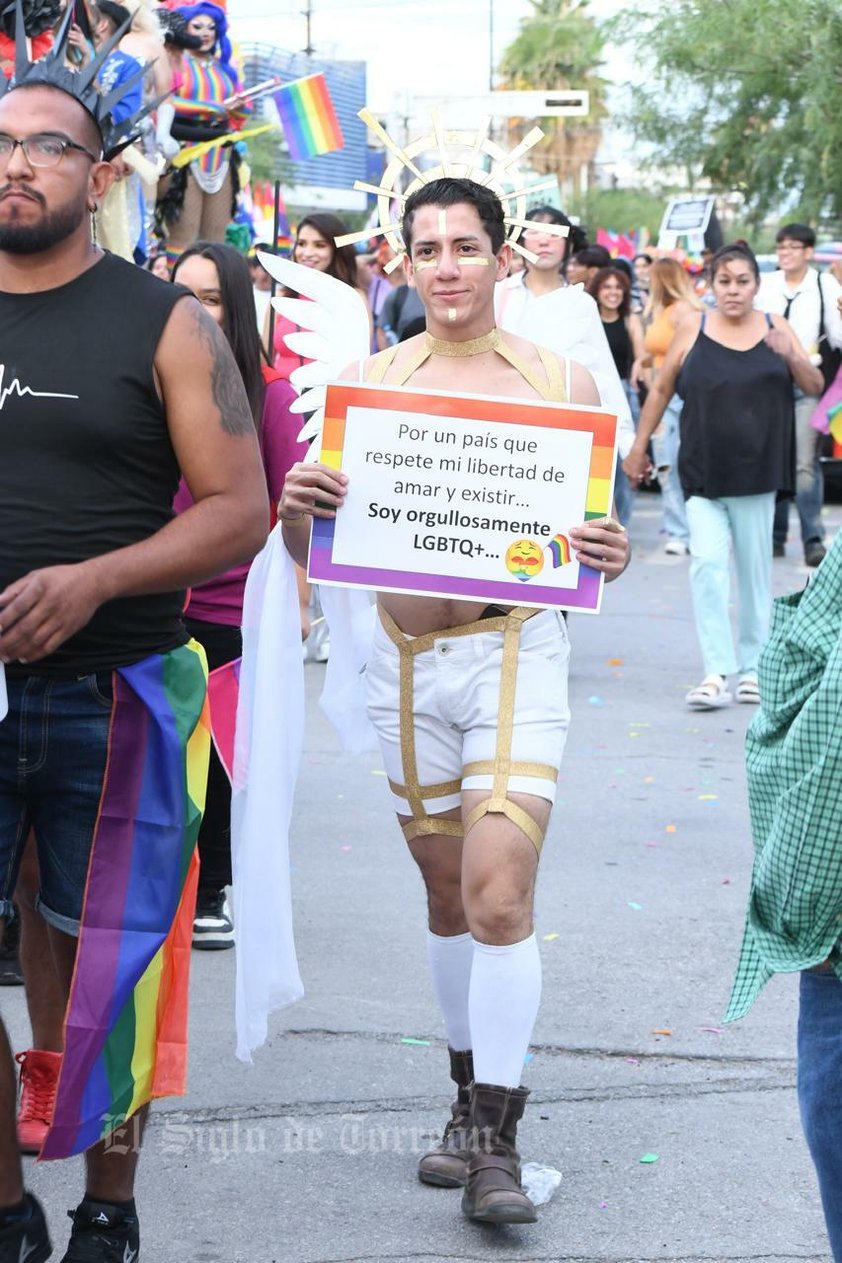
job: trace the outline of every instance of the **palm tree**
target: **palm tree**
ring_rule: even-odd
[[[511,90],[564,89],[588,90],[590,97],[590,112],[588,118],[511,120],[509,125],[510,139],[515,144],[538,121],[546,137],[531,152],[532,163],[540,172],[558,175],[565,196],[583,193],[591,182],[594,162],[602,137],[601,121],[607,114],[606,99],[607,83],[600,75],[604,41],[598,24],[587,11],[589,0],[530,0],[533,13],[521,21],[519,34],[506,50],[500,62],[501,87]]]

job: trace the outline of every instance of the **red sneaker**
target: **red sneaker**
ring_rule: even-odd
[[[27,1154],[36,1154],[40,1152],[52,1120],[62,1054],[43,1050],[29,1050],[16,1055],[16,1060],[20,1066],[20,1099],[17,1120],[17,1135],[20,1152]]]

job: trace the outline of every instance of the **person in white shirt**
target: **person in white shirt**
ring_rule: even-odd
[[[820,274],[810,266],[816,240],[814,231],[807,225],[793,223],[781,227],[776,236],[776,248],[779,270],[764,275],[756,304],[764,311],[784,316],[814,363],[818,363],[820,340],[825,337],[830,348],[842,348],[842,319],[837,308],[842,287],[830,272]],[[795,503],[799,514],[805,562],[808,566],[817,566],[825,556],[824,531],[821,520],[823,482],[819,460],[819,436],[809,422],[818,400],[795,387],[796,483]],[[789,514],[789,501],[781,501],[777,506],[773,530],[773,551],[775,556],[784,556]]]
[[[598,389],[602,406],[619,416],[619,461],[629,454],[635,435],[628,399],[617,371],[601,321],[597,304],[581,285],[566,285],[560,271],[567,253],[582,245],[581,233],[560,211],[550,206],[540,206],[529,211],[527,217],[532,223],[522,234],[521,243],[539,257],[536,262],[527,264],[526,269],[497,283],[495,295],[495,315],[498,328],[532,341],[581,364],[589,370]],[[620,521],[626,526],[631,515],[634,494],[622,470],[618,469],[615,481],[615,504]],[[544,231],[541,225],[546,223],[571,226],[570,236],[562,238]]]

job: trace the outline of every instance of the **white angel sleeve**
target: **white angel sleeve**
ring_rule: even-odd
[[[311,442],[307,459],[318,459],[327,384],[336,380],[349,364],[361,362],[370,354],[370,334],[368,314],[365,303],[356,288],[326,274],[273,255],[258,253],[260,264],[282,286],[302,296],[298,298],[276,297],[272,301],[275,310],[293,320],[301,331],[286,336],[284,340],[291,351],[310,361],[290,374],[291,383],[300,392],[298,400],[291,405],[291,412],[312,414],[299,435],[299,440]]]

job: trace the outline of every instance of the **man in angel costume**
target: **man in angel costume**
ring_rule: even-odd
[[[111,111],[120,96],[99,94],[95,80],[111,46],[76,74],[64,64],[73,9],[69,6],[51,53],[35,64],[28,62],[19,7],[16,75],[0,98],[0,690],[0,929],[9,913],[23,846],[34,831],[40,863],[39,911],[47,923],[55,969],[68,998],[58,1084],[41,1063],[38,1090],[54,1092],[54,1107],[42,1159],[85,1152],[86,1193],[76,1210],[64,1263],[137,1263],[140,1241],[133,1189],[145,1108],[152,1096],[185,1090],[187,977],[196,877],[195,848],[207,769],[206,668],[200,646],[186,641],[181,616],[185,586],[252,557],[265,538],[268,505],[258,445],[242,381],[225,338],[192,296],[95,247],[89,217],[114,181],[109,157],[136,134],[131,118],[115,129]],[[52,1254],[43,1211],[22,1186],[14,1119],[15,1077],[5,1032],[0,1026],[0,1261],[40,1263]],[[172,502],[182,470],[198,503],[174,519]]]
[[[428,945],[433,984],[443,1014],[457,1096],[442,1142],[419,1161],[419,1176],[430,1184],[464,1188],[462,1210],[471,1219],[494,1224],[534,1222],[536,1210],[522,1189],[516,1135],[528,1094],[520,1078],[539,1005],[542,970],[532,922],[534,884],[568,727],[567,680],[569,649],[564,621],[559,611],[488,606],[468,601],[379,593],[377,623],[365,673],[368,712],[378,735],[398,819],[427,888],[429,918]],[[495,327],[494,285],[506,275],[511,255],[501,201],[496,192],[473,179],[447,177],[422,180],[405,201],[401,226],[407,278],[423,300],[428,332],[384,351],[344,374],[370,383],[599,405],[599,394],[586,368]],[[341,513],[348,478],[323,464],[300,463],[289,472],[279,508],[285,542],[296,561],[305,562],[312,518]],[[570,530],[575,558],[614,580],[630,558],[627,535],[612,519],[604,519]]]

